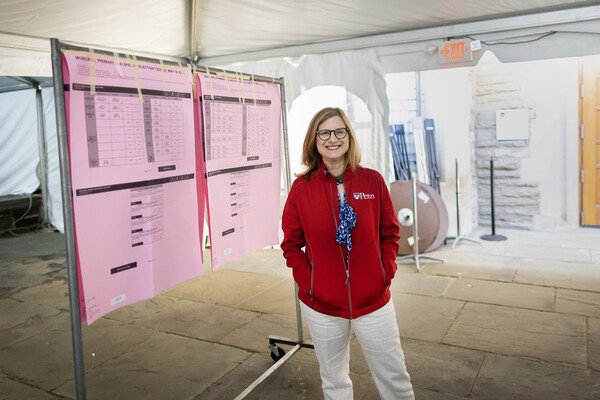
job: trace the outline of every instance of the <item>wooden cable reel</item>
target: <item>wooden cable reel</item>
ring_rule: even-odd
[[[417,181],[417,215],[419,239],[418,246],[420,252],[428,252],[437,249],[442,243],[447,236],[448,224],[448,215],[446,207],[441,197],[435,189],[428,185]],[[390,188],[390,192],[395,212],[398,217],[400,224],[400,229],[399,233],[400,237],[398,254],[402,255],[413,254],[412,240],[413,234],[413,214],[412,216],[413,205],[412,182],[409,180],[402,180],[391,183]]]

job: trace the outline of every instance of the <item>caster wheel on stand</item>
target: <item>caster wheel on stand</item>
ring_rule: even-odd
[[[285,354],[285,351],[281,348],[278,346],[272,346],[271,349],[271,358],[276,362],[280,360]]]

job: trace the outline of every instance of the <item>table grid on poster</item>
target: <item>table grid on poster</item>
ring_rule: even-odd
[[[145,96],[144,109],[144,121],[147,140],[151,132],[150,140],[147,141],[146,150],[148,154],[148,161],[162,161],[179,160],[183,159],[185,154],[184,143],[184,124],[182,99],[178,98],[168,98],[157,96]]]
[[[163,219],[163,185],[156,185],[142,188],[131,189],[131,221],[132,247],[136,247],[141,245],[155,242],[164,238]]]
[[[164,96],[144,95],[144,102],[140,103],[138,94],[124,93],[97,93],[93,95],[87,92],[84,96],[89,163],[89,167],[105,167],[148,163],[184,159],[185,153],[183,103],[181,98]]]
[[[269,106],[271,101],[257,100],[255,105],[253,100],[247,99],[242,103],[239,98],[217,97],[214,101],[208,96],[204,96],[207,102],[206,113],[206,156],[208,161],[213,160],[246,157],[256,157],[265,154],[270,154],[271,150],[270,135],[268,128]]]

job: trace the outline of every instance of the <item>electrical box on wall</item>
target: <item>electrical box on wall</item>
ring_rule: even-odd
[[[529,140],[529,109],[525,108],[520,109],[502,109],[496,110],[496,139],[500,141],[513,140]]]

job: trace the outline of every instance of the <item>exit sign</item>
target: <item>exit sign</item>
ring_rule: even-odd
[[[457,63],[469,61],[472,61],[472,51],[470,47],[470,43],[466,40],[453,40],[445,42],[438,48],[438,59],[440,63]]]

